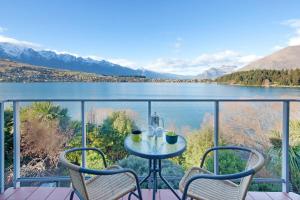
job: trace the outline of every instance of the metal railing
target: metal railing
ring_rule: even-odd
[[[1,144],[0,149],[0,190],[2,194],[4,191],[5,180],[4,169],[4,164],[5,160],[4,155],[4,103],[13,102],[13,122],[14,126],[13,147],[13,168],[14,180],[13,178],[14,187],[19,187],[21,182],[33,182],[37,181],[42,182],[56,182],[69,180],[69,177],[64,176],[54,177],[20,177],[20,108],[19,103],[30,102],[81,102],[82,147],[86,147],[86,139],[87,134],[86,130],[85,105],[88,102],[143,102],[147,103],[148,115],[148,123],[149,125],[152,112],[152,102],[209,102],[214,103],[214,146],[219,146],[219,104],[227,102],[276,102],[283,103],[282,137],[282,174],[281,178],[255,178],[254,182],[281,183],[282,185],[282,192],[289,192],[289,126],[290,104],[292,102],[300,102],[300,99],[9,99],[0,102],[0,140]],[[214,171],[217,175],[219,171],[218,154],[214,152]],[[82,154],[82,160],[84,167],[86,164],[86,154]]]

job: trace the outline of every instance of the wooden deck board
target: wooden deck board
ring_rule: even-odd
[[[53,192],[51,193],[47,199],[48,200],[66,199],[69,195],[71,191],[71,189],[69,188],[55,188]]]
[[[288,193],[287,196],[293,200],[300,200],[300,195],[298,195],[294,193]]]
[[[12,188],[8,188],[5,192],[4,194],[0,195],[0,200],[4,200],[9,198],[9,196],[11,196],[16,190]]]
[[[266,192],[267,195],[273,200],[290,200],[292,199],[288,197],[286,193],[280,192]]]
[[[12,199],[19,200],[68,200],[71,192],[71,188],[63,188],[39,187],[41,188],[35,187],[23,187],[18,189],[8,188],[5,193],[0,195],[0,200],[14,200]],[[300,196],[294,193],[270,192],[249,192],[246,200],[300,200]],[[157,200],[171,200],[176,199],[174,195],[170,190],[162,189],[157,192]],[[143,189],[142,191],[144,200],[152,200],[152,190],[148,189]],[[127,200],[128,196],[125,196],[119,200]],[[77,196],[74,199],[78,200],[79,198]],[[132,198],[134,200],[137,198]]]
[[[249,195],[250,196],[254,199],[257,200],[272,200],[272,198],[264,192],[250,192]]]
[[[15,189],[14,193],[7,198],[7,200],[21,200],[25,199],[24,200],[29,197],[32,193],[38,189],[38,187],[23,187]]]
[[[54,187],[52,188],[40,187],[37,189],[32,193],[31,194],[28,198],[32,200],[35,200],[46,199],[50,196],[53,191],[54,193],[55,188]]]

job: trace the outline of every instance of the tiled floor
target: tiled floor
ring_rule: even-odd
[[[60,187],[56,188],[44,187],[24,187],[16,189],[10,188],[6,190],[4,194],[0,195],[0,200],[69,200],[69,197],[71,190],[70,188],[64,188]],[[249,192],[246,199],[249,200],[300,200],[300,196],[294,193],[269,192]],[[157,200],[171,200],[176,199],[172,193],[168,190],[159,190],[157,194]],[[152,200],[152,190],[144,189],[143,192],[143,200]],[[123,197],[122,200],[127,200],[127,197]],[[78,200],[77,196],[75,199]]]

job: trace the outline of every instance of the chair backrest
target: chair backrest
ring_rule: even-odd
[[[76,192],[85,200],[89,200],[89,198],[86,187],[85,182],[84,176],[83,175],[80,171],[80,167],[76,165],[69,162],[65,157],[65,152],[62,152],[60,155],[60,161],[64,167],[65,166],[68,169],[70,174],[72,185]]]
[[[240,186],[239,184],[239,189],[240,199],[245,199],[248,190],[251,182],[255,173],[261,169],[263,167],[264,163],[264,157],[258,152],[254,150],[253,150],[249,153],[249,157],[247,162],[245,171],[253,169],[254,171],[254,173],[241,179]]]

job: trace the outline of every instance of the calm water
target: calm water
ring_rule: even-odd
[[[78,99],[82,98],[87,99],[103,98],[118,99],[116,98],[125,99],[135,98],[142,99],[146,99],[150,98],[154,99],[165,98],[174,99],[213,98],[253,98],[257,97],[264,98],[300,97],[300,88],[273,88],[251,87],[245,87],[222,85],[212,84],[172,83],[28,83],[24,84],[20,83],[0,83],[0,99],[39,99],[43,98],[49,99],[53,98],[60,99]],[[153,103],[152,110],[156,112],[165,119],[167,126],[188,127],[194,129],[199,128],[205,113],[212,112],[213,108],[212,103],[181,103],[176,102],[172,103]],[[134,111],[139,125],[144,127],[147,119],[147,103],[130,103],[126,102],[120,103],[105,103],[107,102],[97,103],[91,102],[87,104],[87,111],[98,109],[102,110],[107,108],[116,109],[126,109]],[[61,103],[61,105],[67,107],[71,116],[76,119],[79,119],[80,113],[80,107],[79,103]]]

